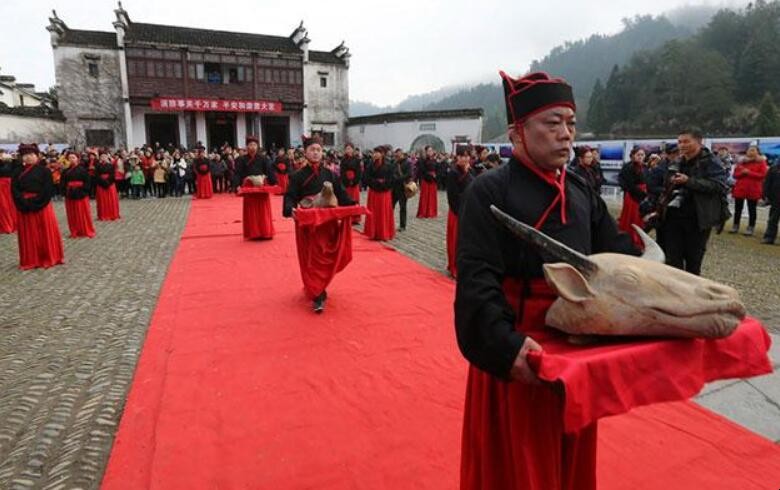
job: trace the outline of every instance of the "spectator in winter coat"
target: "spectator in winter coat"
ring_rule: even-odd
[[[774,244],[778,231],[778,223],[780,220],[780,164],[775,164],[770,168],[764,181],[763,192],[763,197],[771,206],[766,231],[762,241],[765,244]]]
[[[734,172],[735,183],[732,194],[735,200],[735,209],[731,233],[739,232],[741,216],[745,201],[748,201],[749,223],[744,235],[753,235],[757,217],[757,202],[762,197],[764,177],[766,177],[768,168],[765,157],[760,154],[757,146],[750,146],[747,151],[746,158],[735,167]]]

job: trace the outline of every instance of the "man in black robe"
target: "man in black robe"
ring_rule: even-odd
[[[474,179],[459,204],[459,230],[457,254],[458,277],[455,302],[455,324],[459,348],[470,363],[462,443],[461,488],[545,489],[562,488],[595,489],[595,425],[575,435],[562,435],[559,397],[552,386],[541,384],[526,358],[528,352],[543,350],[532,336],[544,328],[544,314],[556,296],[543,281],[542,258],[537,251],[513,236],[489,211],[493,204],[510,215],[584,254],[610,251],[636,253],[627,235],[621,235],[602,198],[582,179],[565,171],[575,134],[575,105],[572,89],[566,82],[538,72],[516,80],[502,72],[513,155],[508,163]]]
[[[239,186],[243,185],[244,179],[249,176],[262,175],[266,176],[266,185],[276,185],[277,182],[272,163],[259,152],[259,138],[252,136],[246,137],[247,150],[247,154],[240,156],[236,159],[236,173]]]
[[[341,231],[331,222],[312,229],[303,230],[296,226],[296,240],[304,285],[313,302],[314,313],[323,313],[327,294],[325,287],[340,266],[335,263],[339,254],[331,253],[337,248],[336,243],[342,243],[338,238],[339,233],[350,232],[349,224],[345,231]],[[330,183],[340,206],[350,206],[356,204],[346,193],[339,178],[322,164],[323,153],[321,139],[316,136],[304,139],[304,149],[307,162],[302,168],[291,175],[289,185],[284,197],[283,216],[293,218],[293,212],[304,198],[317,196],[322,190],[326,181]],[[312,254],[317,254],[317,260],[301,260],[303,256],[308,257]],[[319,268],[322,270],[305,270],[306,263],[310,263],[312,268]],[[317,276],[312,281],[308,281],[307,277]],[[308,287],[312,282],[316,285]],[[318,288],[314,292],[309,289]],[[340,264],[341,268],[347,264]]]
[[[412,175],[411,164],[402,150],[398,147],[395,151],[395,159],[394,163],[395,175],[392,197],[393,201],[393,211],[397,203],[399,206],[399,231],[405,231],[407,222],[407,206],[406,185],[412,182]]]

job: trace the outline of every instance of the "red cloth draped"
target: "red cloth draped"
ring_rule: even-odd
[[[17,229],[17,211],[12,197],[11,188],[11,177],[0,177],[0,234],[6,234],[15,232]]]
[[[643,229],[644,224],[639,209],[639,202],[632,197],[628,192],[624,193],[623,205],[618,222],[618,227],[620,230],[630,234],[633,242],[640,250],[643,249],[643,243],[641,239],[631,226],[633,223]],[[646,184],[641,184],[638,186],[644,193],[646,190]]]
[[[356,204],[360,204],[360,189],[359,185],[345,187],[345,191],[348,197],[353,200]],[[352,223],[360,223],[360,214],[352,218]],[[347,173],[352,172],[354,175],[354,171],[348,170]]]
[[[243,237],[248,240],[259,239],[269,239],[273,238],[274,230],[269,192],[276,192],[279,186],[272,186],[270,187],[242,189],[240,193],[243,197]]]
[[[447,270],[454,279],[457,275],[456,266],[456,253],[458,229],[458,216],[456,215],[450,210],[448,213],[446,236],[447,266]]]
[[[561,395],[553,384],[532,385],[520,382],[506,382],[482,371],[472,365],[469,369],[461,451],[461,489],[542,490],[596,490],[596,464],[597,422],[571,434],[565,434],[563,425],[564,411]],[[536,332],[544,323],[544,315],[556,297],[542,280],[534,284],[530,296],[524,300],[523,315],[518,315],[517,329],[536,337]],[[504,293],[517,310],[518,293],[508,280]]]
[[[279,189],[275,194],[282,194],[286,193],[289,183],[289,174],[276,174],[277,181]]]
[[[97,186],[95,199],[96,199],[98,221],[111,221],[120,219],[119,204],[118,195],[115,184],[111,184],[108,188]]]
[[[325,290],[337,273],[344,269],[352,259],[352,239],[351,218],[366,213],[366,209],[359,206],[347,206],[349,207],[302,209],[295,209],[296,233],[296,242],[301,275],[306,294],[311,300],[318,296]]]
[[[57,221],[54,212],[53,206],[49,203],[41,210],[34,212],[17,212],[18,234],[17,236],[20,260],[20,269],[24,270],[42,267],[47,268],[64,263],[63,245]],[[26,197],[32,195],[26,193]]]
[[[369,188],[366,208],[371,212],[366,217],[364,227],[364,233],[369,239],[378,240],[390,240],[394,237],[395,231],[395,226],[391,191],[377,191]]]
[[[91,217],[91,211],[88,196],[81,199],[65,199],[66,214],[71,238],[86,237],[91,238],[95,236],[95,231]]]
[[[213,197],[213,185],[210,173],[204,174],[196,173],[196,198],[201,199],[207,199]]]
[[[417,216],[419,218],[433,218],[437,217],[438,196],[437,195],[437,186],[436,182],[430,182],[422,180],[420,188],[420,193]]]

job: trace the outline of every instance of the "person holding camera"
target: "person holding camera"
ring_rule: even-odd
[[[667,189],[661,200],[661,213],[662,221],[660,228],[663,235],[662,246],[666,254],[667,264],[699,276],[707,244],[712,228],[720,226],[727,218],[728,210],[725,199],[727,190],[726,173],[718,157],[702,144],[702,133],[696,129],[685,129],[678,134],[678,147],[681,155],[680,159],[670,163],[665,180]]]

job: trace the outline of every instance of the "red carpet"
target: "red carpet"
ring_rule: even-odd
[[[292,222],[280,217],[280,197],[273,198],[276,234],[272,241],[250,242],[241,239],[241,198],[217,195],[211,200],[193,200],[189,221],[161,292],[120,425],[103,483],[105,489],[344,489],[457,489],[460,434],[467,368],[456,347],[452,322],[453,282],[355,232],[353,262],[331,283],[326,311],[321,317],[311,312],[300,282]],[[690,404],[672,404],[647,408],[603,422],[600,457],[603,488],[723,489],[776,487],[780,479],[780,448]]]

